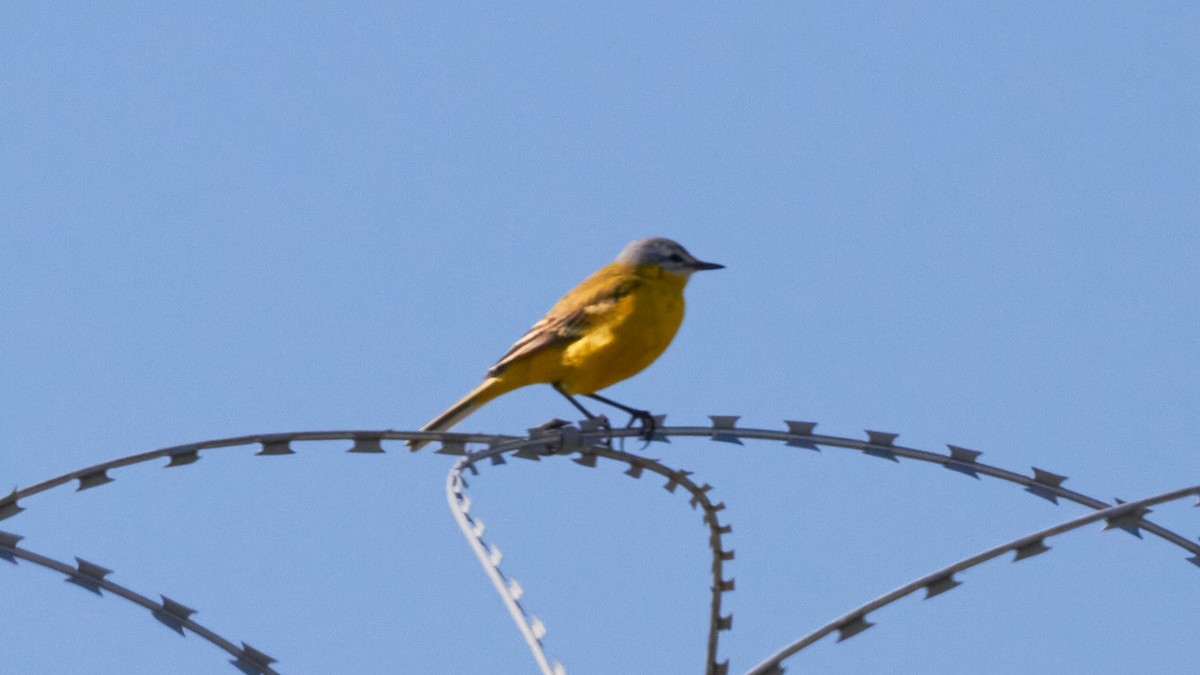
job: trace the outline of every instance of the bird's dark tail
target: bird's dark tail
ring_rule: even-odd
[[[449,429],[495,398],[516,388],[501,378],[492,377],[487,379],[477,387],[453,405],[441,413],[419,430],[423,431],[444,431]],[[415,452],[419,450],[430,442],[425,440],[408,441],[409,449]]]

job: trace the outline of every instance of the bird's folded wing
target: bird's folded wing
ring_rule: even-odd
[[[557,302],[551,310],[528,330],[486,373],[487,378],[500,375],[511,363],[528,357],[552,346],[568,344],[587,334],[591,328],[618,307],[622,299],[630,295],[641,282],[637,277],[626,274],[617,275],[607,274],[602,270],[581,284]]]

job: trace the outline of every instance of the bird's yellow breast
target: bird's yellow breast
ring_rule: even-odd
[[[569,394],[593,393],[636,374],[654,362],[670,344],[682,321],[684,313],[683,287],[686,283],[686,277],[663,273],[660,267],[647,266],[629,269],[628,274],[637,281],[632,290],[607,306],[597,304],[597,311],[585,334],[564,349],[561,356],[562,374],[558,382]]]

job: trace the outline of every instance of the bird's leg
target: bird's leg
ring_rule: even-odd
[[[574,397],[567,392],[557,383],[551,384],[555,390],[563,396],[578,410],[584,415],[586,419],[597,422],[600,427],[611,430],[611,428],[606,418],[602,416],[596,416],[589,411]],[[611,434],[609,434],[604,443],[611,448],[612,442]]]
[[[641,424],[641,432],[640,437],[648,443],[653,439],[657,426],[653,416],[649,411],[633,408],[593,393],[591,394],[584,394],[588,397],[619,409],[632,416],[629,423],[626,426],[626,428],[632,427],[635,420]]]

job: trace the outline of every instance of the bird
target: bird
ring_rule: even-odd
[[[629,426],[640,420],[645,439],[651,438],[655,421],[648,411],[627,406],[595,393],[644,370],[663,353],[677,332],[684,315],[683,290],[691,275],[698,271],[722,269],[724,265],[698,260],[677,242],[659,237],[637,239],[624,247],[612,262],[602,267],[565,295],[487,370],[482,383],[421,428],[423,432],[448,430],[495,398],[516,389],[533,384],[549,384],[590,420],[598,419],[575,398],[582,395],[624,411],[631,416]],[[431,441],[414,439],[407,442],[414,453]]]

